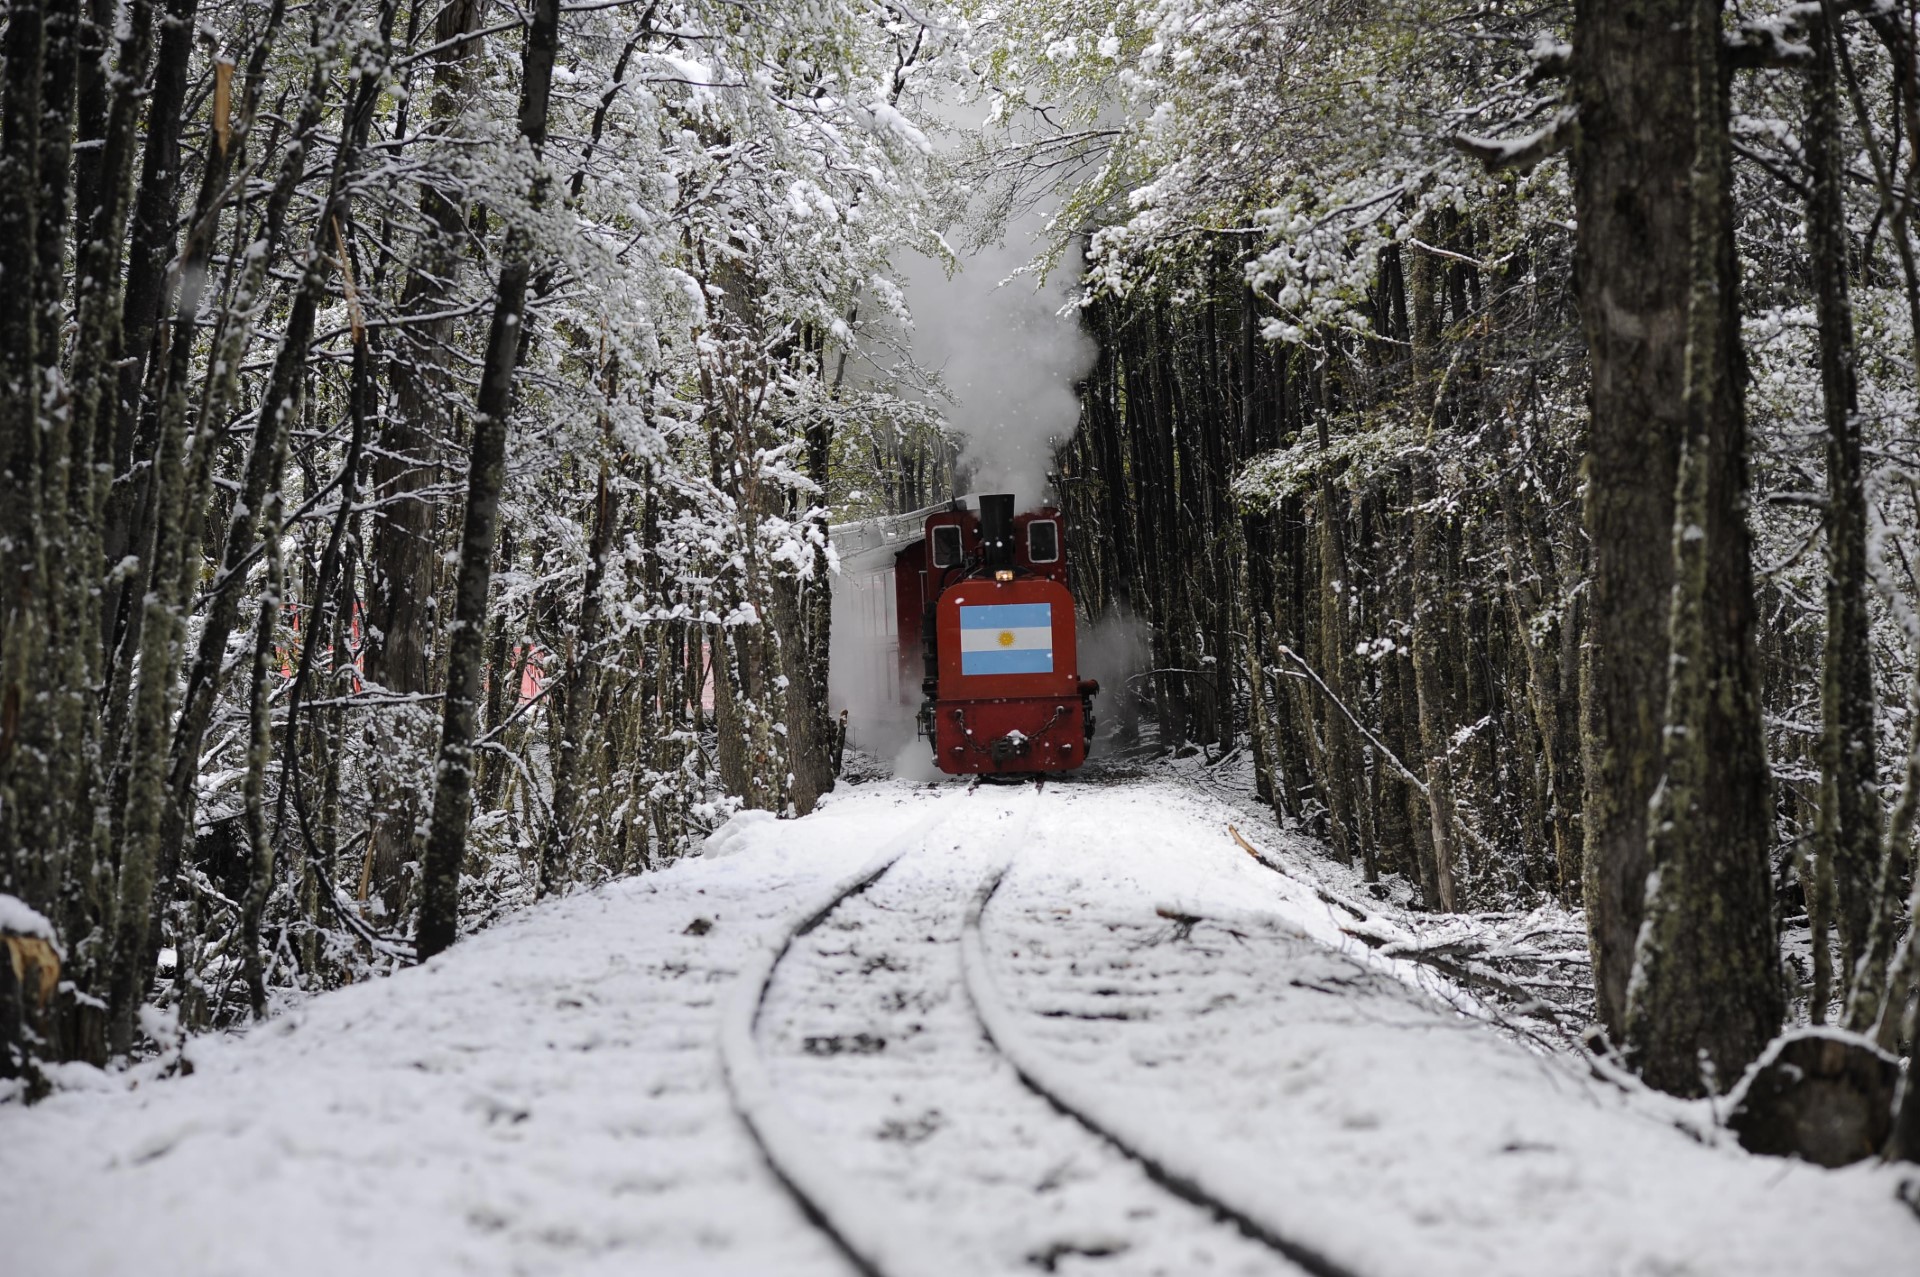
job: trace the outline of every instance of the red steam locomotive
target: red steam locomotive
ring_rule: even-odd
[[[902,675],[917,663],[923,669],[919,732],[931,742],[936,766],[950,774],[1047,774],[1074,769],[1083,763],[1094,731],[1093,699],[1099,684],[1078,676],[1075,604],[1069,586],[1063,520],[1052,506],[1016,516],[1012,494],[980,496],[977,515],[958,502],[925,518],[924,537],[896,555],[894,578]]]

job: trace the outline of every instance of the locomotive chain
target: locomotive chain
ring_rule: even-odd
[[[796,943],[865,892],[972,803],[951,798],[848,877],[837,882],[793,916],[741,972],[723,1016],[720,1045],[724,1072],[732,1104],[773,1172],[807,1216],[866,1277],[952,1277],[956,1270],[928,1248],[923,1239],[898,1227],[891,1212],[876,1209],[870,1196],[834,1172],[818,1137],[798,1122],[777,1094],[759,1044],[757,1026],[777,969]],[[1133,1165],[1153,1184],[1315,1277],[1352,1277],[1356,1275],[1189,1176],[1170,1169],[1163,1160],[1111,1128],[1025,1041],[991,979],[981,932],[981,917],[1012,866],[1018,836],[1001,834],[1007,847],[968,901],[959,935],[961,980],[976,1028],[1028,1091]],[[1016,831],[1032,816],[1029,809]]]

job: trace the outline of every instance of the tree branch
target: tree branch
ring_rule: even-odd
[[[1448,140],[1457,149],[1477,159],[1490,171],[1514,170],[1524,173],[1530,171],[1540,163],[1570,146],[1576,136],[1578,107],[1567,103],[1557,109],[1546,125],[1530,134],[1510,139],[1498,139],[1462,134],[1453,135]]]

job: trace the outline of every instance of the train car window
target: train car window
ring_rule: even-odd
[[[1051,520],[1034,520],[1027,524],[1029,561],[1035,563],[1050,563],[1059,560],[1059,547],[1058,524]]]
[[[956,525],[941,525],[932,529],[932,562],[935,567],[946,568],[958,566],[962,560],[961,529]]]

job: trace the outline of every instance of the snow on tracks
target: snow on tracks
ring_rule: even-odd
[[[1125,1274],[1292,1273],[1294,1267],[1208,1212],[1168,1194],[1117,1148],[1032,1093],[984,1035],[962,991],[959,944],[978,882],[1001,873],[1010,857],[1036,854],[1028,824],[1054,795],[981,793],[969,796],[957,817],[915,833],[846,883],[835,901],[812,903],[768,947],[780,959],[768,979],[749,972],[727,1030],[729,1055],[739,1054],[755,1007],[761,1023],[760,1061],[729,1070],[748,1079],[745,1107],[780,1175],[866,1272],[892,1277],[1055,1271]]]
[[[662,1277],[847,1277],[848,1261],[799,1211],[736,1116],[715,1043],[735,984],[767,988],[755,1046],[816,1178],[840,1176],[843,1199],[913,1236],[929,1268],[958,1277],[1020,1269],[1099,1274],[1273,1272],[1283,1261],[1156,1186],[1119,1154],[1022,1087],[965,1004],[959,946],[967,904],[1003,862],[1020,802],[1034,822],[980,925],[977,953],[1015,1029],[998,1034],[1089,1115],[1271,1223],[1313,1231],[1307,1241],[1368,1277],[1728,1277],[1796,1273],[1874,1277],[1909,1270],[1920,1227],[1894,1196],[1901,1173],[1867,1165],[1835,1172],[1701,1145],[1669,1127],[1670,1110],[1595,1083],[1571,1060],[1522,1049],[1410,987],[1433,971],[1383,959],[1349,938],[1312,887],[1262,869],[1225,834],[1236,814],[1177,785],[1144,781],[1105,788],[1064,781],[1040,796],[877,783],[845,787],[805,821],[742,820],[703,858],[533,909],[402,975],[318,997],[245,1035],[194,1039],[191,1078],[100,1074],[32,1109],[0,1104],[0,1271],[69,1274],[652,1274]],[[796,910],[926,819],[946,815],[887,874],[795,941]],[[769,934],[793,945],[776,969]]]
[[[847,1277],[846,1261],[794,1207],[733,1115],[713,1044],[726,990],[792,905],[853,868],[924,810],[926,795],[895,784],[848,789],[805,821],[761,822],[726,859],[697,859],[538,907],[465,940],[425,966],[315,998],[244,1034],[191,1040],[192,1077],[93,1074],[99,1092],[65,1091],[32,1108],[0,1104],[0,1273],[60,1277],[74,1274],[323,1277],[345,1274],[656,1274],[675,1277]]]
[[[1125,1113],[1102,1104],[1098,1092],[1085,1088],[1070,1069],[1063,1069],[1041,1041],[1028,1032],[1018,1016],[1003,1002],[990,971],[981,934],[982,914],[1005,878],[1005,869],[990,875],[969,905],[962,942],[963,977],[967,993],[991,1042],[1009,1059],[1025,1084],[1053,1106],[1138,1163],[1148,1176],[1167,1190],[1233,1224],[1247,1235],[1318,1277],[1354,1277],[1354,1273],[1296,1234],[1264,1217],[1261,1208],[1246,1203],[1232,1182],[1211,1182],[1203,1158],[1186,1140],[1158,1138],[1153,1126],[1136,1123]]]
[[[1877,1277],[1911,1268],[1920,1228],[1897,1196],[1903,1173],[1867,1165],[1835,1172],[1705,1144],[1671,1126],[1675,1103],[1595,1082],[1579,1059],[1525,1048],[1430,996],[1433,971],[1381,956],[1341,934],[1339,920],[1309,884],[1282,878],[1236,847],[1225,827],[1237,814],[1175,785],[1146,783],[1113,790],[1053,789],[1032,835],[1036,852],[1017,861],[983,916],[981,954],[1015,1026],[1003,1039],[1080,1110],[1205,1189],[1366,1277],[1639,1277],[1658,1273],[1732,1277],[1809,1272]],[[1692,1129],[1713,1130],[1703,1101]]]
[[[907,852],[923,844],[935,828],[956,816],[952,796],[930,816],[921,819],[848,878],[836,883],[769,936],[737,980],[721,1023],[720,1052],[732,1104],[771,1167],[807,1213],[865,1273],[900,1277],[924,1271],[915,1238],[899,1229],[888,1215],[868,1209],[835,1174],[823,1173],[812,1138],[792,1117],[777,1096],[755,1039],[755,1030],[777,965],[798,938],[808,934],[847,899],[865,890]]]

